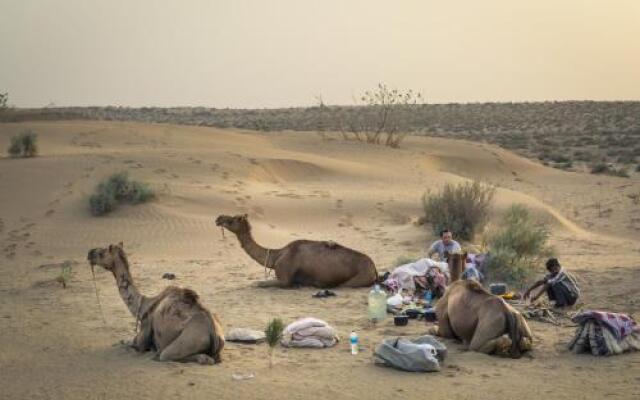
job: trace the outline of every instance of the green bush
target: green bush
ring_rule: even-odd
[[[501,228],[487,239],[487,244],[489,255],[485,270],[489,279],[493,281],[503,281],[516,284],[522,284],[532,275],[545,259],[553,255],[553,249],[547,244],[550,234],[546,225],[535,221],[527,208],[521,205],[515,204],[508,209],[501,224]]]
[[[93,215],[98,216],[106,214],[116,209],[119,204],[140,204],[152,200],[155,196],[155,194],[148,184],[136,181],[130,180],[126,172],[121,172],[112,175],[106,180],[97,185],[95,193],[89,199],[90,210]]]
[[[475,181],[456,185],[446,184],[441,193],[431,195],[427,193],[423,197],[423,203],[426,221],[430,223],[434,232],[438,237],[443,229],[449,229],[459,238],[466,240],[471,240],[475,233],[482,230],[487,221],[491,204],[495,191],[493,187]]]
[[[12,137],[8,152],[11,157],[20,157],[24,158],[31,157],[35,157],[38,151],[37,144],[37,135],[30,131],[26,131],[18,135]]]

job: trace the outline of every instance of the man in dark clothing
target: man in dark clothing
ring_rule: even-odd
[[[577,285],[576,279],[563,269],[556,258],[550,258],[546,263],[546,268],[549,272],[543,278],[535,283],[525,292],[524,297],[526,300],[530,295],[531,291],[540,286],[544,285],[544,289],[534,296],[530,301],[534,301],[544,292],[546,292],[550,301],[553,302],[555,307],[559,307],[570,306],[575,304],[580,295],[580,291]]]

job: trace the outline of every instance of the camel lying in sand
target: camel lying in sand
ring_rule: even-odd
[[[355,287],[372,286],[378,277],[374,262],[366,255],[333,242],[305,240],[296,240],[279,249],[266,249],[257,244],[251,234],[251,228],[246,215],[231,216],[221,215],[215,221],[216,225],[227,229],[236,235],[242,247],[250,257],[260,264],[275,271],[277,279],[276,285],[284,287],[299,286],[332,287],[338,286]]]
[[[89,251],[88,260],[92,266],[98,265],[112,272],[116,280],[121,297],[132,314],[140,324],[140,329],[131,345],[137,350],[142,352],[154,349],[160,361],[193,361],[203,364],[213,364],[221,361],[220,354],[224,346],[224,335],[219,320],[200,304],[198,296],[193,290],[171,286],[167,287],[158,296],[150,297],[142,295],[135,286],[129,270],[129,264],[121,243],[117,245],[111,245],[107,248],[96,248]]]
[[[463,280],[454,282],[447,288],[444,295],[437,303],[435,307],[438,323],[429,333],[448,338],[455,338],[461,340],[468,349],[488,354],[510,355],[514,358],[519,358],[522,352],[531,350],[532,335],[524,317],[516,310],[499,297],[490,294],[476,281]]]

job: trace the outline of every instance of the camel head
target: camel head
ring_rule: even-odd
[[[117,258],[124,256],[123,243],[121,242],[116,245],[110,245],[105,248],[95,248],[90,250],[87,258],[89,262],[92,267],[96,265],[100,266],[106,270],[113,271],[114,266]]]
[[[216,225],[227,229],[235,234],[246,233],[251,230],[248,220],[248,215],[246,214],[233,216],[221,215],[217,217],[215,221]]]

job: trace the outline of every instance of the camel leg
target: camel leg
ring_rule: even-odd
[[[339,285],[345,287],[354,287],[352,288],[370,286],[375,283],[375,277],[372,276],[370,271],[363,270],[345,282]]]
[[[131,346],[140,352],[144,352],[149,350],[153,347],[152,330],[152,326],[151,322],[149,318],[145,318],[140,321],[140,330],[135,337]]]
[[[499,339],[503,336],[505,323],[504,318],[499,319],[491,318],[481,318],[476,328],[472,339],[469,345],[469,350],[489,354],[495,352],[497,345],[500,344],[500,348],[504,344],[501,342],[499,343]]]
[[[210,322],[205,319],[203,315],[197,315],[192,318],[178,337],[163,350],[157,358],[161,361],[170,361],[187,362],[194,361],[203,364],[215,364],[213,358],[206,354],[210,348]]]
[[[438,324],[428,329],[427,333],[445,338],[457,338],[451,327],[448,315],[446,312],[442,317],[438,322]]]

